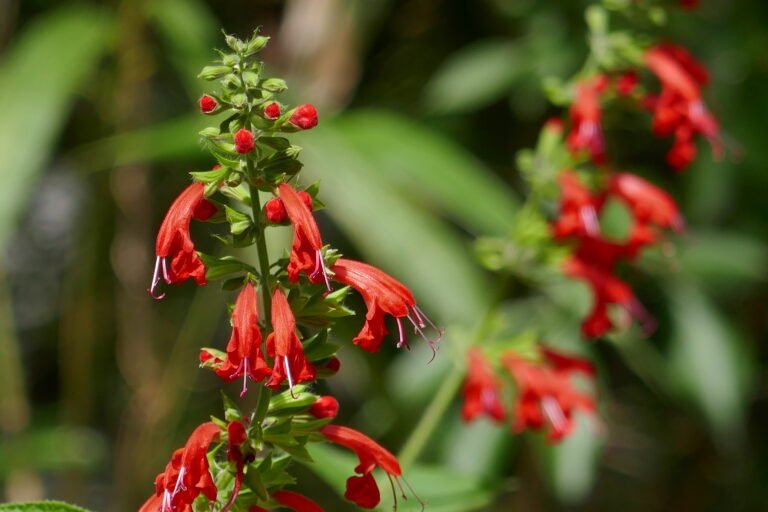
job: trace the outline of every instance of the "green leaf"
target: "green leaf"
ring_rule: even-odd
[[[12,472],[24,470],[47,471],[59,471],[77,469],[83,470],[92,469],[104,461],[106,454],[106,444],[102,436],[92,430],[59,427],[54,428],[42,428],[4,439],[0,444],[0,478],[4,478]]]
[[[750,360],[742,344],[720,313],[712,306],[701,291],[690,285],[678,283],[667,288],[672,302],[671,308],[674,328],[669,363],[670,380],[676,385],[678,394],[691,400],[706,418],[722,447],[731,448],[740,441],[744,431],[745,416],[747,409],[747,384],[752,371]]]
[[[0,196],[0,247],[4,244],[16,218],[36,184],[38,176],[47,162],[66,117],[75,93],[87,77],[95,68],[101,56],[108,47],[110,21],[100,10],[81,6],[69,6],[39,18],[28,26],[12,46],[7,49],[0,67],[0,96],[3,100],[3,111],[0,117],[0,154],[3,158],[2,185]]]
[[[597,426],[586,414],[575,414],[576,426],[570,435],[556,445],[547,445],[542,434],[535,434],[537,438],[536,448],[543,464],[544,474],[550,487],[561,502],[566,504],[573,505],[583,502],[587,498],[595,483],[598,458],[602,445],[596,431]]]
[[[423,207],[433,204],[453,217],[457,222],[471,231],[483,233],[504,234],[512,224],[518,205],[514,191],[507,186],[479,161],[452,141],[426,127],[398,115],[382,111],[359,111],[336,119],[331,125],[377,170],[377,177],[382,178],[394,185],[415,204]]]
[[[681,270],[706,285],[711,285],[719,288],[731,288],[757,282],[764,282],[768,274],[768,247],[764,242],[746,235],[732,232],[697,232],[691,233],[685,240],[685,244],[681,247],[680,260]]]
[[[57,501],[44,501],[42,502],[10,503],[6,504],[0,504],[0,512],[88,512],[87,510],[77,506]]]
[[[449,113],[453,114],[471,111],[489,104],[506,96],[514,83],[526,70],[527,66],[522,60],[525,56],[518,43],[504,39],[480,41],[454,52],[427,84],[425,93],[427,107],[430,112],[441,114]]]
[[[230,225],[230,233],[234,235],[238,235],[242,234],[254,226],[253,222],[250,216],[237,210],[225,205],[225,213],[227,221]]]

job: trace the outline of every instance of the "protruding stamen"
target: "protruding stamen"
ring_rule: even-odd
[[[594,207],[590,206],[584,206],[579,209],[580,216],[585,229],[588,235],[593,236],[598,236],[600,233],[600,227],[598,218]]]
[[[436,357],[438,346],[444,335],[444,330],[436,326],[417,306],[411,307],[407,317],[414,327],[414,332],[426,341],[433,353],[429,361],[430,364]],[[436,332],[437,336],[435,339],[431,338],[425,333],[423,328],[426,327],[426,323]]]
[[[645,336],[649,336],[657,329],[657,322],[647,311],[641,303],[634,297],[633,297],[623,305],[631,316],[637,320],[641,327]]]
[[[150,287],[148,291],[152,298],[156,300],[160,300],[166,296],[164,292],[157,295],[157,288],[160,281],[160,276],[161,264],[165,275],[165,259],[158,256],[156,259],[154,270]],[[168,282],[167,277],[165,282]]]
[[[243,386],[240,394],[240,398],[243,398],[244,396],[247,392],[247,388],[248,366],[248,362],[247,358],[243,358]]]
[[[322,272],[323,278],[328,292],[332,291],[332,289],[328,275],[327,268],[324,261],[321,250],[316,251],[315,269],[310,277],[314,279],[318,274]]]
[[[165,489],[163,494],[163,498],[161,512],[172,512],[172,502],[171,493],[166,489]]]
[[[187,490],[183,483],[183,479],[185,472],[185,468],[186,467],[182,466],[177,477],[176,483],[173,490],[171,494],[171,503],[176,494],[181,490]]]
[[[398,327],[398,331],[399,333],[397,347],[398,349],[405,345],[406,349],[410,351],[410,347],[407,343],[406,337],[404,331],[401,318],[397,317],[396,320]]]
[[[168,273],[167,262],[167,260],[165,257],[161,258],[162,264],[163,277],[166,284],[170,284],[171,280]]]
[[[544,413],[556,433],[560,433],[565,432],[567,420],[557,400],[550,396],[546,396],[542,398],[541,404]]]
[[[293,391],[294,383],[288,357],[289,356],[285,355],[283,357],[284,364],[289,385],[290,394],[292,398],[296,399],[297,397]]]
[[[406,497],[401,485],[400,480],[405,483],[406,487],[408,488],[410,492],[419,503],[421,506],[421,510],[422,512],[426,509],[426,504],[415,492],[415,491],[409,482],[402,476],[395,480],[397,481],[402,493],[404,498]]]

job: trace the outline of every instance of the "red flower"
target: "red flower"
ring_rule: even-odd
[[[218,106],[218,102],[212,97],[206,94],[204,94],[199,100],[199,106],[201,111],[206,114],[213,112]]]
[[[339,403],[333,396],[327,395],[319,398],[309,409],[308,413],[318,419],[333,418],[337,416],[339,409]]]
[[[640,322],[646,334],[650,334],[655,328],[655,322],[637,299],[629,286],[624,282],[613,275],[610,269],[590,263],[578,257],[574,256],[565,261],[563,269],[566,275],[584,280],[591,289],[593,300],[592,310],[582,323],[582,333],[587,337],[592,338],[601,336],[610,330],[613,325],[608,316],[608,305],[619,305]]]
[[[281,109],[279,104],[275,102],[272,102],[264,107],[263,111],[264,115],[267,119],[274,120],[278,118],[281,114]]]
[[[191,219],[204,221],[210,218],[216,211],[216,207],[204,198],[204,185],[200,183],[193,183],[186,188],[171,205],[160,227],[156,241],[156,261],[151,285],[149,291],[153,298],[159,299],[163,298],[164,294],[157,295],[156,291],[161,278],[161,270],[164,281],[169,284],[179,284],[192,276],[199,286],[206,283],[205,274],[206,270],[196,251],[189,232]],[[169,267],[167,257],[171,259]]]
[[[228,442],[227,458],[236,464],[236,474],[231,495],[226,504],[222,507],[221,512],[228,512],[234,504],[240,491],[244,476],[244,459],[241,447],[247,440],[247,432],[244,424],[239,421],[230,421],[227,426]]]
[[[247,379],[250,378],[254,382],[260,382],[270,375],[271,371],[264,358],[261,347],[262,338],[261,331],[258,325],[258,308],[255,287],[249,282],[243,288],[236,301],[232,316],[232,333],[226,349],[226,358],[215,370],[216,374],[227,382],[231,382],[242,375],[243,381],[243,386],[240,396],[244,396],[247,391]],[[203,351],[201,357],[209,353]]]
[[[285,183],[278,186],[277,194],[283,202],[287,215],[294,227],[294,237],[289,264],[287,269],[290,282],[297,282],[299,278],[299,273],[304,272],[312,283],[325,282],[327,290],[331,289],[322,253],[322,241],[318,227],[306,202],[289,184]]]
[[[463,390],[464,400],[462,410],[463,421],[472,421],[480,415],[485,414],[499,423],[504,419],[505,413],[499,398],[499,391],[502,383],[495,375],[492,367],[479,348],[471,348],[467,353],[468,371]]]
[[[246,154],[251,153],[254,149],[254,136],[252,132],[246,129],[242,128],[235,133],[233,138],[236,152],[240,154]]]
[[[627,173],[616,173],[611,176],[609,183],[609,189],[610,193],[622,199],[632,211],[636,222],[654,224],[660,227],[683,231],[684,223],[673,198],[665,191],[643,179],[633,174]]]
[[[316,375],[315,368],[305,357],[301,343],[297,337],[295,319],[285,296],[278,287],[273,294],[272,303],[272,324],[274,331],[267,337],[267,351],[270,357],[275,358],[271,376],[266,385],[271,388],[275,389],[279,388],[283,381],[287,378],[289,386],[292,390],[294,383],[315,381]]]
[[[206,422],[196,428],[190,436],[184,448],[175,451],[164,472],[158,475],[155,481],[156,493],[141,507],[140,512],[173,512],[190,511],[192,502],[202,493],[211,502],[216,501],[217,489],[210,473],[207,455],[208,446],[220,435],[221,431],[217,425],[211,422]]]
[[[662,88],[661,94],[650,102],[653,113],[653,132],[660,137],[673,135],[675,139],[673,146],[667,156],[668,163],[677,170],[682,170],[692,161],[696,153],[693,137],[697,134],[701,134],[709,140],[716,158],[722,153],[718,123],[706,108],[701,98],[700,87],[708,82],[708,73],[684,48],[665,44],[650,48],[645,54],[645,63],[661,82]]]
[[[568,435],[573,430],[573,413],[577,408],[592,413],[595,409],[595,404],[592,398],[576,389],[571,378],[573,373],[582,372],[590,376],[594,373],[591,366],[588,362],[565,356],[556,355],[552,362],[552,350],[543,353],[545,359],[541,365],[533,364],[515,354],[510,353],[503,356],[502,361],[517,384],[518,394],[515,410],[514,430],[519,433],[529,428],[535,430],[547,429],[547,441],[554,443]]]
[[[639,77],[637,71],[632,70],[621,73],[616,80],[616,90],[619,95],[624,96],[628,96],[632,94],[639,81]]]
[[[290,491],[283,490],[272,493],[272,497],[280,504],[297,512],[325,512],[322,508],[313,501],[303,495]],[[249,512],[266,512],[265,509],[256,506],[249,508]]]
[[[602,208],[603,200],[598,197],[593,197],[588,188],[583,185],[574,171],[570,170],[563,170],[558,177],[558,182],[561,191],[559,216],[552,226],[554,237],[560,239],[572,236],[598,236],[600,231],[598,212]]]
[[[310,129],[314,127],[318,124],[318,114],[315,108],[312,104],[302,104],[297,107],[289,119],[290,123],[304,130]]]
[[[414,297],[404,285],[377,268],[357,261],[341,258],[332,266],[335,281],[351,286],[361,294],[368,310],[363,328],[353,340],[354,343],[371,352],[378,351],[383,337],[388,332],[384,323],[385,315],[391,315],[396,319],[399,333],[397,347],[408,346],[401,319],[405,317],[409,320],[418,334],[427,342],[434,352],[443,333],[416,305]],[[437,340],[428,338],[424,330],[428,323],[438,334]]]
[[[599,94],[604,88],[606,81],[605,75],[598,75],[576,84],[574,101],[569,111],[573,124],[566,141],[570,149],[575,153],[586,150],[596,163],[605,163],[605,146],[600,122],[601,118],[600,98]]]
[[[396,458],[388,451],[373,440],[360,432],[347,427],[329,424],[319,430],[329,441],[352,450],[358,457],[359,463],[354,470],[359,476],[351,476],[347,481],[345,497],[363,508],[372,509],[380,503],[380,493],[376,483],[371,473],[377,466],[384,470],[390,479],[399,479],[402,475],[401,468]]]

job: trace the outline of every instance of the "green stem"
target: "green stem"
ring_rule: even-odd
[[[253,219],[256,231],[256,245],[259,263],[260,281],[264,311],[264,321],[267,332],[271,329],[271,303],[270,280],[271,274],[267,246],[265,236],[265,227],[260,219],[261,211],[261,206],[259,196],[259,192],[257,188],[251,186],[251,200]],[[252,167],[252,163],[249,159],[247,164],[249,168],[249,175],[251,175]]]
[[[425,447],[450,407],[464,380],[465,368],[463,364],[455,364],[450,370],[437,393],[427,407],[421,419],[407,440],[398,456],[399,461],[404,469],[411,466],[417,459]],[[498,285],[494,300],[490,303],[474,334],[470,339],[469,347],[479,344],[487,335],[492,326],[497,305],[505,297],[512,277],[506,274],[501,280]]]

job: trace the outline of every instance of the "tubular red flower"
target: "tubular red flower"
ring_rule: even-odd
[[[665,191],[645,180],[633,174],[627,173],[614,173],[609,180],[608,189],[611,194],[621,199],[632,211],[636,224],[652,224],[661,228],[672,229],[678,232],[682,232],[684,228],[684,222],[674,199]]]
[[[242,128],[235,133],[233,137],[235,149],[239,154],[247,154],[252,152],[255,147],[254,136],[252,132],[246,129]]]
[[[398,479],[402,477],[402,470],[397,460],[391,453],[367,436],[356,430],[347,427],[329,424],[321,428],[320,432],[330,441],[353,451],[359,459],[359,463],[354,470],[359,476],[351,476],[347,481],[345,497],[364,508],[370,509],[375,507],[380,501],[380,492],[371,473],[377,466],[384,470],[390,478]]]
[[[244,396],[247,391],[247,379],[250,378],[254,382],[260,382],[270,375],[271,371],[264,358],[261,347],[262,339],[261,331],[258,325],[258,308],[255,288],[251,283],[247,283],[238,295],[232,315],[232,333],[226,349],[226,359],[215,370],[216,374],[227,382],[231,382],[239,377],[243,377],[243,386],[240,396]]]
[[[324,512],[324,509],[308,498],[300,494],[290,491],[281,490],[271,494],[273,498],[282,505],[291,509],[297,512]]]
[[[274,120],[278,118],[281,114],[281,109],[279,104],[275,102],[272,102],[264,107],[263,111],[264,115],[267,119]]]
[[[204,198],[204,185],[200,183],[193,183],[184,190],[171,205],[160,227],[156,241],[156,262],[152,280],[149,291],[153,298],[159,299],[163,298],[165,294],[157,294],[157,288],[161,278],[168,284],[179,284],[192,276],[199,286],[206,283],[205,274],[206,270],[196,251],[189,232],[191,220],[194,219],[203,221],[208,219],[217,211],[215,206]],[[167,264],[170,257],[170,265]]]
[[[408,347],[401,319],[405,317],[411,322],[415,331],[427,342],[434,353],[443,333],[418,307],[412,294],[404,285],[379,269],[361,262],[341,258],[332,266],[333,279],[343,284],[351,286],[361,294],[368,310],[363,328],[353,340],[354,343],[371,352],[378,351],[383,337],[388,332],[384,323],[385,315],[391,315],[396,319],[399,333],[397,347]],[[428,323],[439,336],[435,339],[430,339],[425,332]]]
[[[210,473],[207,455],[208,446],[220,435],[221,431],[217,425],[211,422],[206,422],[196,428],[190,436],[184,448],[175,451],[164,472],[158,475],[155,481],[156,493],[141,507],[140,512],[186,512],[197,497],[202,494],[210,501],[216,501],[217,489]]]
[[[287,270],[290,282],[298,282],[300,272],[304,272],[312,283],[325,282],[327,290],[331,289],[322,253],[322,241],[319,230],[310,209],[298,193],[287,182],[278,186],[277,193],[279,197],[283,202],[287,215],[294,227],[294,236],[289,264]]]
[[[272,303],[272,324],[274,331],[267,337],[267,350],[270,357],[275,358],[271,376],[266,385],[273,389],[278,389],[287,378],[290,389],[295,383],[315,381],[316,375],[315,368],[305,357],[301,343],[297,337],[295,319],[285,296],[278,287],[273,294]]]
[[[717,121],[707,110],[701,98],[700,86],[705,85],[708,80],[707,72],[685,49],[674,45],[665,44],[648,49],[645,54],[645,64],[657,77],[662,85],[662,91],[650,104],[653,110],[653,130],[656,135],[662,137],[674,135],[675,141],[667,157],[668,163],[676,170],[683,170],[695,157],[696,149],[693,140],[694,134],[700,134],[707,138],[716,157],[722,155],[722,145]]]
[[[297,107],[289,119],[290,123],[304,130],[310,129],[314,127],[318,124],[318,114],[315,108],[312,104],[302,104]]]
[[[497,422],[502,421],[506,414],[499,398],[501,382],[496,376],[491,365],[479,348],[473,347],[467,352],[467,361],[468,371],[463,390],[463,397],[462,416],[463,420],[469,422],[475,420],[480,414],[485,414]]]
[[[515,422],[512,428],[519,433],[526,429],[540,430],[546,429],[548,442],[553,443],[565,438],[573,430],[573,413],[577,408],[592,413],[595,409],[595,404],[592,398],[576,389],[571,379],[572,373],[591,366],[586,360],[576,363],[577,359],[571,357],[568,366],[552,367],[547,364],[550,356],[540,365],[533,364],[513,353],[508,353],[501,357],[503,363],[517,384],[518,394],[515,410]]]
[[[228,460],[234,462],[236,467],[236,473],[232,492],[230,498],[222,508],[220,512],[228,512],[234,504],[239,494],[242,484],[244,476],[244,459],[241,447],[247,440],[247,432],[244,424],[239,421],[230,421],[227,426],[228,447],[227,452]]]
[[[212,97],[206,94],[204,94],[199,100],[199,107],[202,112],[207,114],[213,112],[218,106],[218,102]]]
[[[616,91],[621,96],[628,96],[633,93],[639,81],[639,77],[637,72],[633,70],[629,70],[619,75],[616,80]]]
[[[569,111],[573,125],[566,141],[570,149],[575,153],[586,150],[595,163],[605,163],[605,145],[600,122],[601,120],[600,93],[606,84],[606,77],[600,74],[576,84],[574,101]]]

